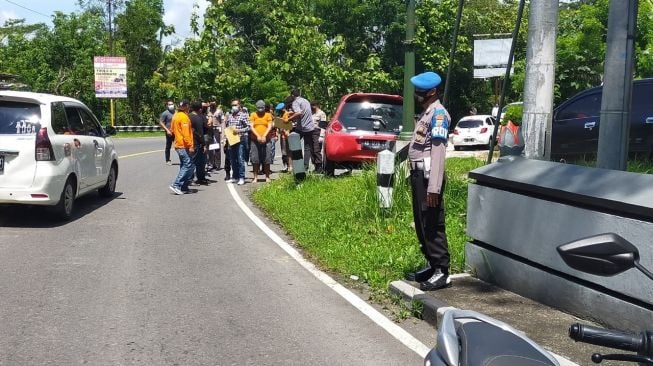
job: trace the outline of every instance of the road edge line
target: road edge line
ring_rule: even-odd
[[[265,234],[298,263],[324,284],[333,290],[353,306],[396,339],[423,358],[428,354],[430,348],[399,326],[385,316],[351,291],[343,286],[303,257],[296,249],[286,242],[263,222],[259,217],[255,215],[249,207],[245,204],[232,184],[227,184],[228,188],[233,198],[241,209]]]

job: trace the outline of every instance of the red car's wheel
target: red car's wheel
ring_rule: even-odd
[[[327,149],[326,148],[326,144],[324,144],[323,155],[323,166],[324,176],[334,177],[335,173],[335,166],[334,162],[329,160],[326,153]]]

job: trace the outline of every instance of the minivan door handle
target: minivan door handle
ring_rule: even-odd
[[[587,122],[584,124],[584,128],[586,129],[590,129],[590,130],[594,128],[596,126],[596,122]]]
[[[653,117],[647,117],[645,121],[646,124],[653,124]]]

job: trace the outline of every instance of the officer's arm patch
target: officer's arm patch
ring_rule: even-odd
[[[449,121],[445,110],[441,108],[437,108],[434,112],[431,124],[431,137],[435,139],[442,139],[447,141],[448,135]]]

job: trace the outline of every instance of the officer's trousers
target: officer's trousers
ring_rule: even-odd
[[[412,193],[413,213],[416,233],[421,246],[421,250],[427,260],[432,268],[440,268],[447,274],[450,262],[446,232],[444,202],[444,196],[440,195],[440,200],[437,207],[428,207],[426,203],[426,197],[428,182],[424,177],[424,172],[420,170],[411,170],[411,181]],[[445,186],[444,181],[440,192],[444,192]]]

